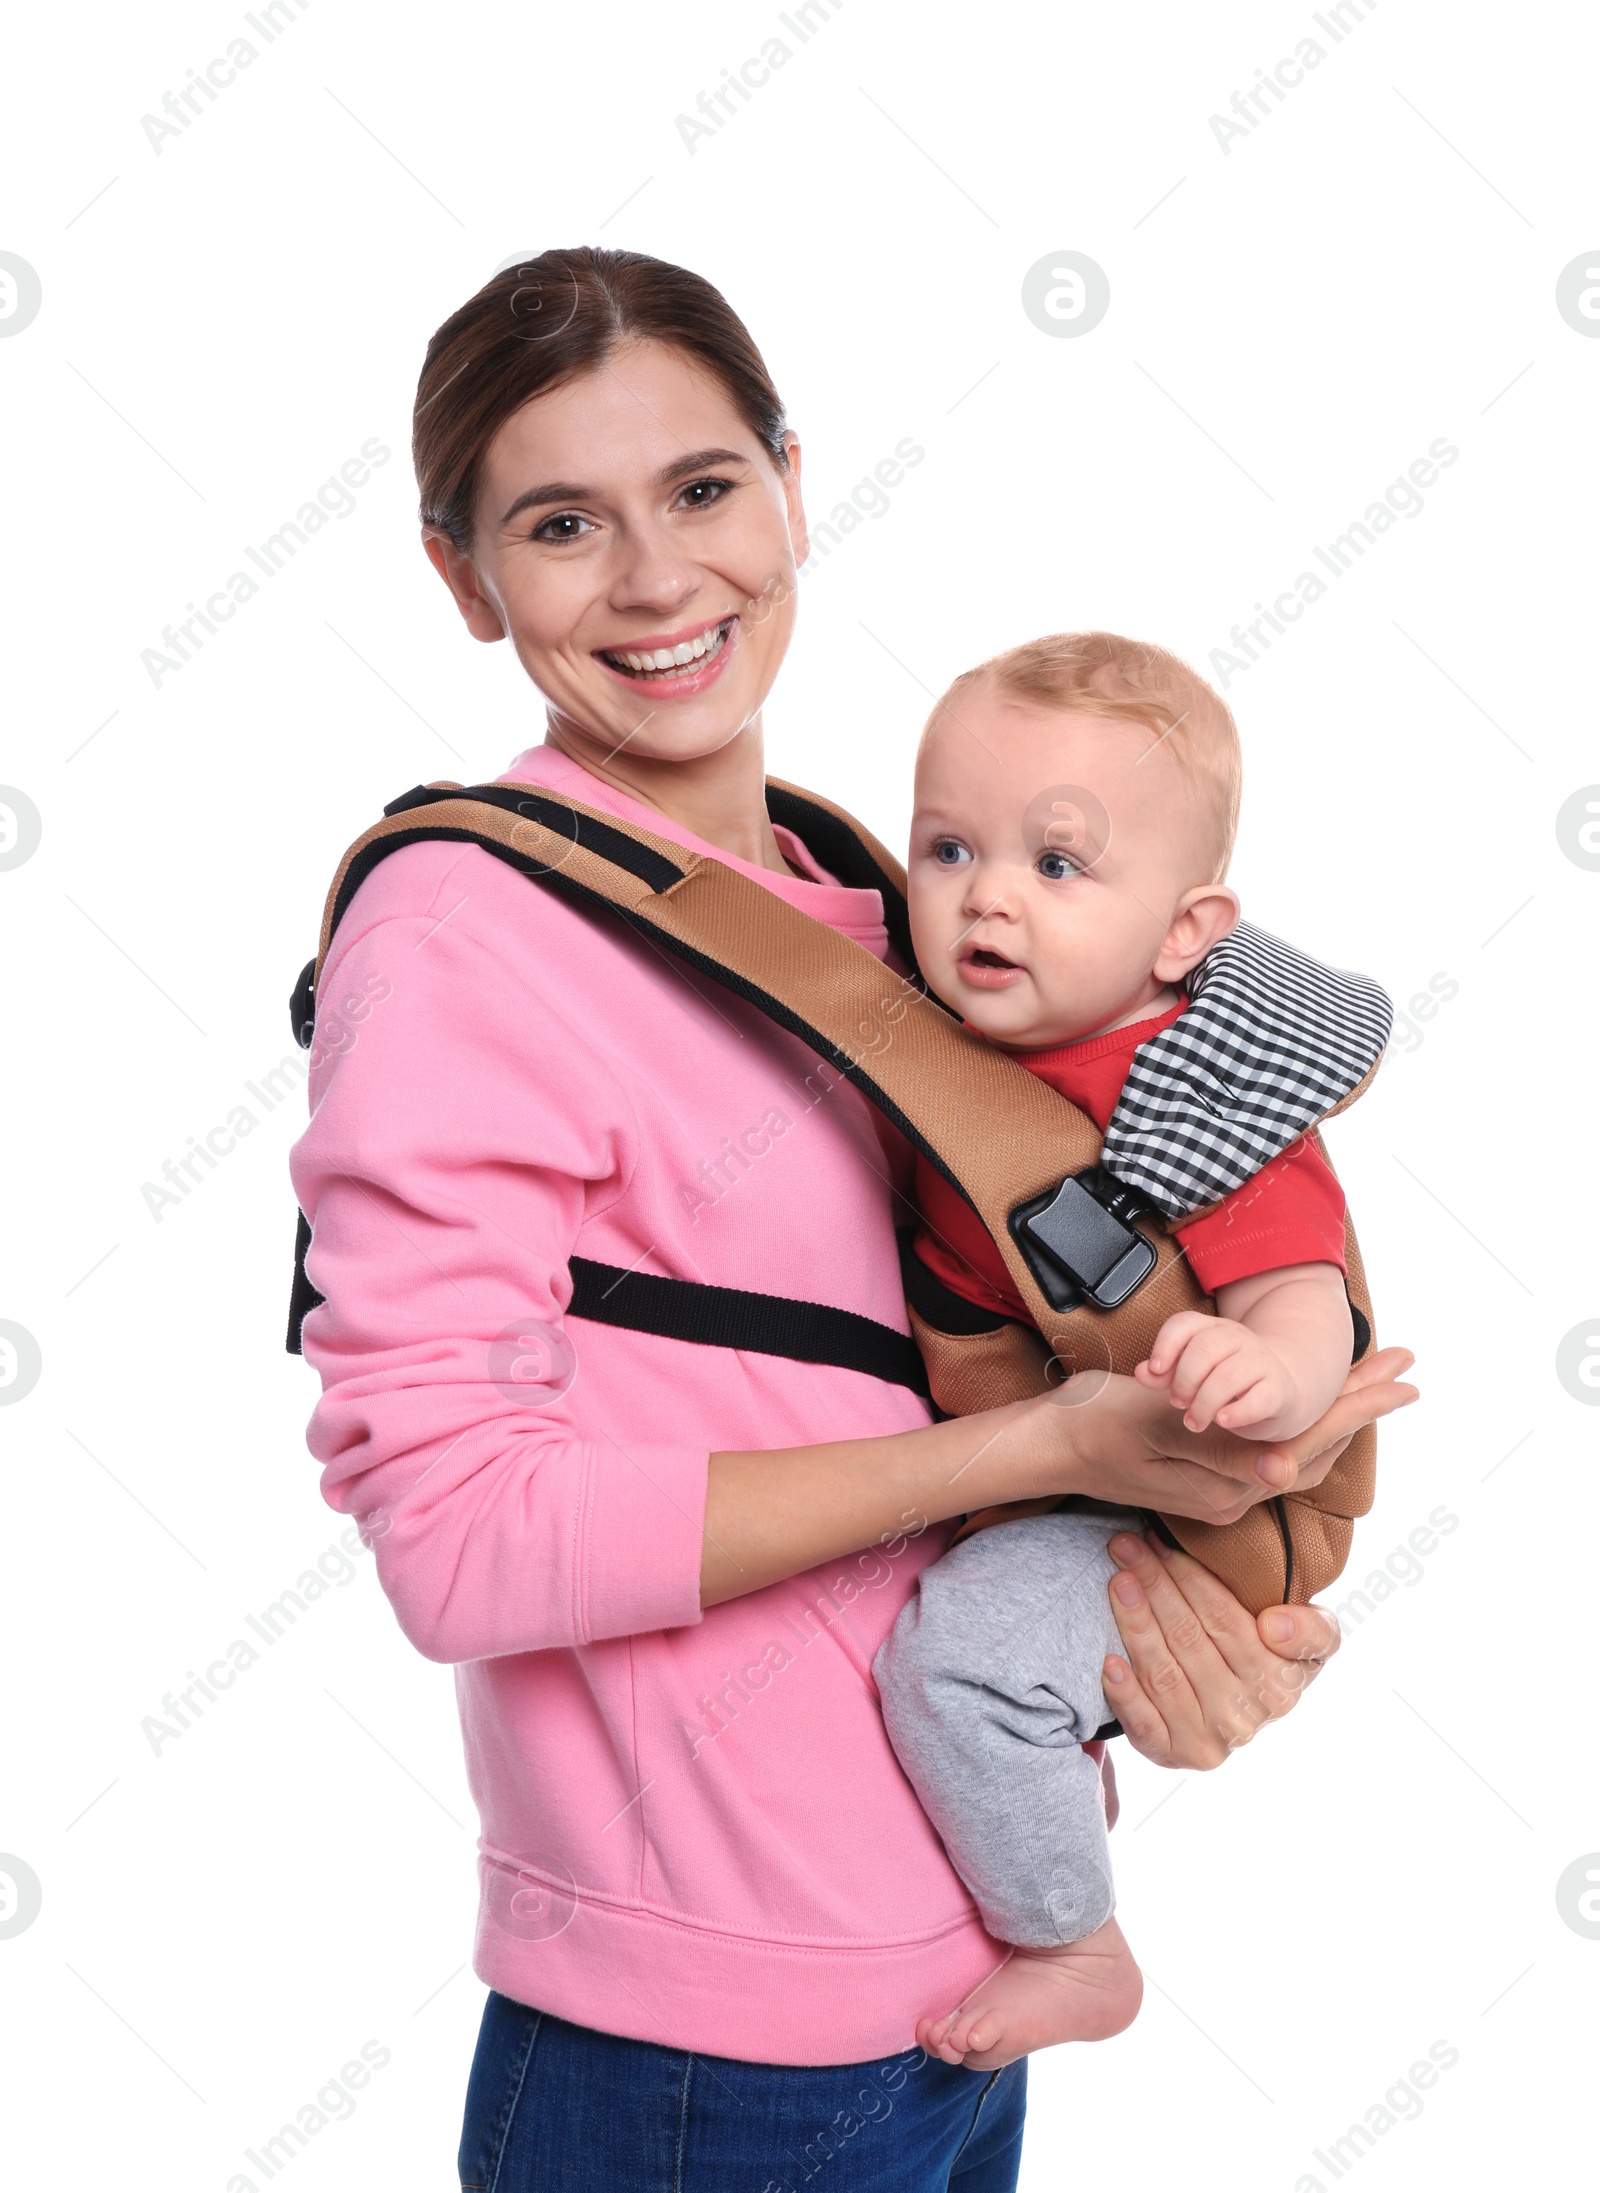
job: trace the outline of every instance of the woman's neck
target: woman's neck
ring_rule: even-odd
[[[759,714],[730,743],[713,753],[685,761],[663,760],[621,748],[608,748],[568,721],[548,719],[545,741],[607,783],[733,857],[783,875],[794,873],[781,852],[766,809],[763,741]]]

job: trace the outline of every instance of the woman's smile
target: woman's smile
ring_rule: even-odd
[[[644,637],[628,645],[594,650],[595,659],[617,680],[639,691],[648,690],[655,699],[694,695],[707,690],[722,674],[733,651],[739,620],[734,614],[675,633]]]

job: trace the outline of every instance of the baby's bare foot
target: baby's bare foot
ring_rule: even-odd
[[[1008,1962],[979,1986],[954,2014],[918,2022],[917,2044],[946,2062],[984,2070],[997,2068],[1035,2050],[1063,2042],[1104,2040],[1126,2029],[1137,2015],[1142,1996],[1142,1978],[1119,1927],[1111,1919],[1092,1934],[1059,1948],[1016,1948]]]

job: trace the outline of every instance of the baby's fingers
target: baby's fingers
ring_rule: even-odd
[[[1214,1319],[1202,1313],[1186,1312],[1170,1316],[1159,1329],[1149,1354],[1148,1365],[1157,1382],[1164,1380],[1173,1370],[1186,1345],[1196,1333],[1214,1324]]]
[[[1265,1378],[1259,1378],[1233,1399],[1219,1406],[1215,1414],[1215,1422],[1225,1430],[1247,1431],[1249,1427],[1267,1422],[1282,1409],[1282,1397],[1275,1383]]]
[[[1201,1330],[1187,1342],[1174,1368],[1171,1379],[1171,1397],[1175,1405],[1190,1407],[1203,1387],[1239,1350],[1241,1336],[1238,1328],[1216,1319],[1205,1319]]]
[[[1224,1423],[1222,1411],[1227,1410],[1226,1428],[1235,1428],[1253,1421],[1267,1411],[1253,1409],[1244,1414],[1239,1413],[1240,1406],[1248,1396],[1261,1390],[1262,1382],[1249,1365],[1235,1356],[1225,1360],[1204,1379],[1187,1406],[1183,1421],[1187,1429],[1200,1432],[1214,1422]]]

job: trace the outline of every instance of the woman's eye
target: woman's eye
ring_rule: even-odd
[[[574,513],[566,512],[553,515],[534,528],[531,537],[534,541],[563,542],[581,538],[583,530],[592,529],[591,522]]]
[[[1035,865],[1038,872],[1047,880],[1067,880],[1082,873],[1081,868],[1066,855],[1053,849],[1047,849],[1039,857]]]
[[[731,490],[732,482],[717,478],[707,478],[688,483],[682,491],[680,501],[687,507],[694,509],[706,508],[719,501]]]
[[[936,842],[932,849],[932,856],[936,864],[951,867],[962,864],[970,857],[966,848],[956,841],[941,840]]]

